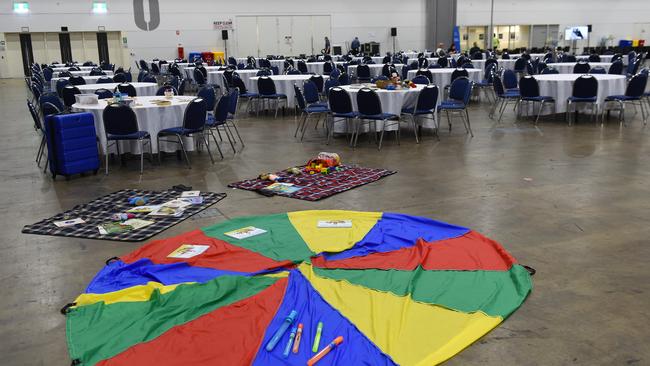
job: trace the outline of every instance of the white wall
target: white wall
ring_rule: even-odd
[[[621,39],[646,39],[646,46],[650,41],[650,0],[552,0],[537,1],[529,0],[494,0],[494,25],[559,24],[561,34],[567,26],[592,24],[593,28],[590,37],[590,45],[595,46],[602,37],[613,36],[615,45]],[[490,0],[458,0],[458,25],[488,25],[490,21]],[[586,46],[586,41],[581,41],[577,47]]]
[[[220,31],[214,30],[212,22],[216,20],[236,19],[236,15],[331,15],[332,43],[344,45],[357,35],[361,41],[376,41],[382,43],[382,52],[392,50],[392,41],[390,37],[390,27],[398,27],[397,49],[422,49],[425,43],[424,30],[424,0],[410,0],[399,2],[391,0],[355,1],[343,0],[242,0],[234,1],[212,0],[159,0],[161,17],[160,26],[153,31],[141,31],[134,23],[132,0],[107,0],[108,15],[94,15],[90,12],[92,0],[27,0],[30,5],[30,13],[26,15],[12,14],[12,1],[0,0],[0,32],[20,32],[21,27],[28,26],[32,32],[59,31],[61,26],[68,26],[70,31],[97,31],[97,26],[104,26],[107,31],[122,31],[122,35],[128,38],[128,52],[133,53],[133,59],[168,58],[175,57],[177,44],[183,44],[186,54],[190,51],[224,51]],[[236,35],[231,34],[228,46],[229,54],[237,54]],[[148,14],[148,2],[145,0],[145,14]],[[181,35],[175,35],[178,29]]]

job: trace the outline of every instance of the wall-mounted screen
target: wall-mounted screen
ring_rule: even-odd
[[[580,40],[587,39],[588,37],[588,26],[572,26],[574,27],[570,27],[566,28],[565,33],[565,40]]]

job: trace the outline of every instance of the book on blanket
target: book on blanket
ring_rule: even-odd
[[[262,189],[277,193],[282,193],[289,194],[294,193],[298,191],[304,187],[294,185],[294,184],[290,183],[286,183],[276,182]]]

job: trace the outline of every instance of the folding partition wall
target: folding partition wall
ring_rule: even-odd
[[[243,56],[251,55],[261,57],[268,55],[292,55],[320,53],[324,46],[324,36],[331,37],[331,21],[329,15],[306,16],[236,16],[235,31],[237,39],[237,54]]]

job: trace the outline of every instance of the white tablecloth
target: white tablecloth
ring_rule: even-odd
[[[571,62],[569,63],[551,63],[546,66],[552,67],[559,71],[561,75],[562,74],[569,74],[573,73],[573,69],[576,64]],[[608,71],[612,63],[602,62],[589,62],[590,68],[593,68],[598,66],[603,67]]]
[[[611,63],[611,61],[614,55],[600,55],[600,62]],[[588,62],[589,56],[577,56],[577,60],[587,60]],[[626,59],[626,57],[622,58],[625,59]]]
[[[91,71],[92,70],[83,70],[81,71],[69,71],[70,74],[76,76],[89,76]],[[113,76],[113,71],[107,70],[103,70],[104,73],[108,76]],[[55,76],[59,76],[57,75],[60,73],[56,72],[52,74]]]
[[[137,96],[155,96],[155,95],[159,86],[155,83],[141,82],[135,82],[130,83],[135,87]],[[119,83],[105,83],[103,84],[94,84],[78,85],[77,88],[83,93],[94,93],[98,89],[107,89],[112,91],[116,88]]]
[[[185,67],[184,70],[187,79],[194,81],[194,71],[195,67]],[[204,66],[207,72],[216,71],[221,68],[223,68],[223,66]]]
[[[169,106],[159,106],[151,103],[152,100],[169,100],[164,97],[158,96],[150,96],[146,97],[136,97],[134,104],[131,105],[137,117],[139,129],[150,133],[152,140],[152,149],[154,153],[158,153],[158,146],[156,146],[156,137],[158,132],[163,129],[182,126],[183,115],[188,103],[194,97],[186,97],[180,96],[171,98],[172,104]],[[108,104],[106,100],[100,100],[98,104],[94,105],[87,105],[75,104],[71,107],[76,111],[80,111],[91,112],[94,116],[96,132],[101,144],[103,152],[106,142],[102,114],[104,109]],[[120,152],[130,152],[140,154],[139,144],[133,141],[120,141]],[[167,152],[174,152],[180,149],[179,144],[161,142],[160,150]],[[184,138],[183,142],[187,151],[194,150],[193,138]],[[145,152],[149,152],[148,147],[145,146]],[[112,147],[110,151],[115,152],[115,147]]]
[[[319,75],[324,74],[324,66],[325,62],[311,62],[306,64],[308,72],[312,73],[319,74]],[[345,64],[345,62],[339,61],[335,61],[336,65],[340,64],[341,65]]]
[[[451,83],[451,75],[455,69],[451,68],[436,68],[428,70],[431,71],[433,78],[432,83],[437,85],[440,89],[441,93],[443,88]],[[477,69],[466,69],[468,72],[468,78],[474,82],[479,82],[484,71]],[[418,70],[408,70],[408,79],[411,80],[415,77]]]
[[[295,105],[295,98],[294,83],[302,89],[302,85],[304,81],[309,79],[313,75],[274,75],[270,77],[274,81],[276,89],[276,93],[281,94],[285,94],[287,97],[287,101],[288,107],[293,108]],[[251,87],[249,91],[257,93],[258,92],[257,81],[259,77],[250,77]],[[323,76],[325,82],[330,76]]]
[[[279,72],[281,75],[284,71],[284,65],[285,59],[280,59],[282,60],[269,60],[272,67],[274,66],[278,67]],[[246,65],[247,63],[247,58],[245,57],[239,57],[241,58],[236,58],[238,64],[242,64]],[[262,58],[256,58],[257,65],[259,68],[259,60]],[[294,62],[297,62],[296,58],[295,60],[294,58]]]
[[[574,81],[582,75],[579,74],[551,74],[547,75],[537,75],[533,76],[538,80],[540,95],[547,96],[551,96],[556,100],[555,109],[545,107],[543,113],[566,113],[566,104],[567,98],[571,96]],[[595,74],[594,76],[598,81],[598,92],[597,97],[599,109],[600,109],[605,98],[611,95],[621,95],[625,93],[626,85],[626,78],[622,75]]]
[[[377,89],[371,84],[363,84],[367,86],[372,86],[379,97],[382,105],[382,111],[385,113],[391,113],[400,116],[402,108],[415,106],[418,94],[423,87],[422,85],[418,85],[414,88],[394,90],[389,90]],[[341,87],[349,93],[354,110],[358,112],[357,95],[359,90],[361,89],[362,85],[347,85]],[[341,123],[335,123],[335,132],[339,133],[346,132],[346,126]],[[434,126],[433,121],[428,119],[421,119],[424,127],[433,128]],[[381,131],[382,121],[376,121],[376,131]],[[397,130],[399,126],[395,125],[386,127],[387,131]],[[366,126],[363,132],[368,129]]]
[[[383,64],[370,64],[372,65],[368,65],[370,72],[371,77],[376,77],[382,74]],[[356,75],[356,73],[357,65],[349,65],[348,67],[348,71],[350,75]],[[394,64],[395,67],[400,74],[401,76],[401,72],[403,65],[403,64]]]
[[[515,65],[516,61],[515,59],[507,59],[505,60],[501,59],[497,59],[498,66],[501,68],[513,70]],[[485,69],[485,66],[486,60],[471,60],[471,62],[474,66],[474,67],[478,69],[483,70]]]
[[[52,67],[53,72],[56,72],[67,71],[71,68],[69,67],[62,66],[58,66],[56,67]],[[89,71],[98,66],[76,66],[82,71]]]
[[[167,73],[168,73],[169,66],[172,64],[170,63],[166,64],[164,64],[160,65],[160,72],[164,74]],[[181,72],[187,67],[195,64],[185,63],[177,63],[178,66],[181,71]]]
[[[95,84],[99,78],[105,77],[103,76],[82,76],[83,78],[86,82],[86,84]],[[50,79],[51,86],[51,90],[55,90],[56,88],[56,84],[58,80],[65,79],[69,79],[69,77],[64,77],[60,78],[58,77],[54,77]],[[112,75],[105,75],[108,77],[112,77]]]
[[[225,86],[224,84],[223,77],[224,71],[209,71],[207,80],[208,84],[217,85],[223,90],[225,90]],[[245,70],[238,70],[236,71],[245,85],[248,90],[252,89],[253,83],[250,79],[256,75],[259,70],[249,70],[243,69]]]

